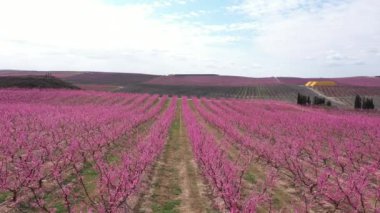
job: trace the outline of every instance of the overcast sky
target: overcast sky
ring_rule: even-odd
[[[274,76],[332,77],[337,76],[380,75],[380,0],[185,0],[30,0],[0,0],[0,69],[65,70],[81,70],[131,72],[162,74],[185,73],[212,73],[258,77]]]

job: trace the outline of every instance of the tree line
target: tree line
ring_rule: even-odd
[[[354,108],[357,109],[374,109],[375,107],[374,103],[372,98],[360,97],[362,96],[356,95],[355,99]]]
[[[332,105],[331,101],[324,99],[326,98],[315,96],[314,95],[313,100],[311,100],[310,96],[303,95],[299,93],[298,92],[297,99],[297,104],[302,105],[321,105],[332,106]]]
[[[297,98],[297,104],[302,105],[321,105],[332,106],[332,105],[331,101],[324,99],[326,98],[316,96],[311,100],[310,96],[308,96],[298,93]],[[375,109],[375,104],[374,106],[373,98],[363,97],[356,95],[354,104],[354,108],[357,109],[366,109],[364,110],[371,109]]]

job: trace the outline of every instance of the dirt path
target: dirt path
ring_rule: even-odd
[[[146,196],[144,196],[137,207],[136,211],[141,212],[211,212],[211,202],[207,194],[207,188],[203,183],[202,177],[199,174],[188,139],[187,140],[186,131],[183,125],[181,110],[181,105],[179,100],[176,117],[170,132],[170,136],[160,159],[156,166],[153,177],[150,189]]]

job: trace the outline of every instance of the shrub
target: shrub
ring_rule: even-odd
[[[325,105],[326,101],[325,98],[320,97],[316,96],[314,98],[313,104],[316,105]]]

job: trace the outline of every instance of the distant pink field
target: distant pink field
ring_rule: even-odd
[[[287,84],[293,84],[300,85],[304,84],[309,81],[332,80],[331,81],[336,81],[338,85],[362,86],[373,87],[380,87],[380,78],[378,77],[357,77],[337,78],[303,78],[285,77],[281,77],[279,78],[278,78],[282,83]]]
[[[341,84],[344,85],[362,86],[376,87],[380,87],[380,77],[351,77],[349,78],[338,78],[336,81]]]
[[[199,86],[245,86],[268,85],[272,85],[281,83],[277,79],[272,77],[264,78],[253,78],[233,76],[205,76],[197,75],[199,76],[194,75],[194,76],[189,75],[187,76],[170,76],[158,77],[148,81],[146,83],[150,84],[165,85],[176,85]]]
[[[111,91],[115,90],[120,87],[114,85],[98,84],[77,84],[77,86],[78,86],[82,89],[86,90],[101,91]]]
[[[249,86],[268,85],[287,84],[298,85],[302,85],[309,81],[314,81],[329,80],[337,82],[338,85],[355,86],[380,87],[380,77],[358,77],[336,78],[307,78],[285,77],[281,77],[277,78],[273,77],[259,78],[253,78],[234,76],[229,76],[207,75],[204,76],[200,75],[186,75],[182,76],[178,76],[164,76],[155,78],[150,80],[144,83],[150,84],[163,85],[175,85],[198,86]]]

